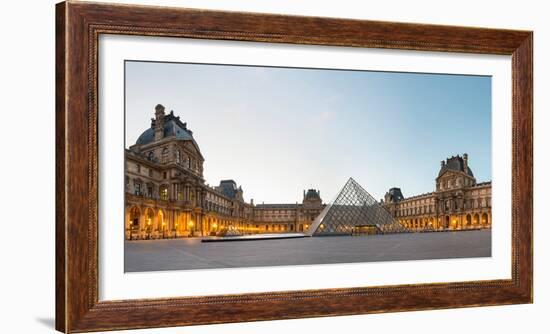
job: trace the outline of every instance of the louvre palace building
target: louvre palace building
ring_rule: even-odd
[[[191,130],[173,112],[165,113],[165,108],[160,104],[155,107],[155,116],[151,121],[151,126],[140,135],[135,144],[126,149],[125,156],[125,222],[127,239],[148,239],[198,236],[263,233],[288,233],[305,231],[324,207],[318,190],[311,189],[304,191],[301,203],[279,204],[254,204],[252,200],[248,203],[243,200],[243,189],[233,180],[221,180],[218,186],[208,186],[203,177],[204,158]]]
[[[440,170],[435,181],[435,191],[419,195],[404,198],[400,188],[392,188],[385,194],[383,203],[394,219],[411,231],[434,230],[453,230],[487,228],[491,228],[491,182],[476,182],[474,175],[468,164],[468,155],[464,154],[451,157],[441,162]]]
[[[203,176],[204,158],[191,130],[173,112],[165,113],[165,108],[160,104],[155,107],[155,115],[150,125],[125,152],[125,230],[127,239],[145,239],[242,234],[307,232],[314,222],[319,223],[317,218],[324,209],[331,210],[322,202],[319,190],[312,189],[304,190],[302,201],[293,203],[254,204],[253,200],[245,202],[243,198],[243,189],[233,180],[221,180],[217,186],[211,186],[206,183]],[[384,225],[390,227],[392,231],[385,231],[378,225],[378,232],[452,230],[491,228],[491,182],[477,182],[468,164],[468,154],[454,156],[443,161],[435,182],[435,191],[405,198],[399,188],[391,188],[380,203],[375,202],[371,207],[381,207],[392,222]],[[335,217],[341,213],[334,209],[330,212]],[[317,234],[322,232],[324,224],[320,224]],[[348,223],[338,225],[345,230]],[[360,224],[373,222],[354,222]]]

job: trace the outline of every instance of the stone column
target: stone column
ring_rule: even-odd
[[[146,234],[146,223],[145,208],[143,207],[140,208],[139,223],[139,236],[141,239],[145,238]]]

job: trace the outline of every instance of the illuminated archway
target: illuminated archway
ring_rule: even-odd
[[[488,215],[487,213],[483,213],[481,217],[481,224],[484,226],[488,224],[489,223],[488,219]]]
[[[460,217],[452,215],[454,216],[451,216],[450,221],[452,230],[453,229],[459,229],[459,218]]]
[[[479,214],[477,213],[475,213],[473,217],[473,225],[477,225],[475,226],[479,225],[480,221],[479,218]]]
[[[132,206],[129,210],[129,217],[128,228],[131,232],[132,233],[139,233],[140,227],[140,213],[141,213],[138,207],[136,206]]]
[[[165,219],[165,214],[162,209],[159,209],[157,215],[157,223],[156,230],[163,236],[164,236],[167,229],[167,222]]]
[[[151,233],[153,232],[154,217],[154,213],[152,209],[150,208],[146,208],[145,211],[145,230],[148,235],[148,237],[151,237]]]
[[[466,225],[469,227],[471,227],[472,223],[472,218],[470,214],[467,214],[466,217]]]

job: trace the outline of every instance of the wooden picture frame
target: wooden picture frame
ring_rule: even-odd
[[[522,31],[324,18],[214,11],[190,9],[106,4],[67,1],[57,5],[56,10],[56,329],[65,332],[76,332],[205,324],[418,310],[528,303],[533,302],[533,252],[532,248],[533,194],[533,32]],[[512,55],[512,197],[512,246],[511,279],[371,287],[344,288],[194,297],[113,301],[98,301],[98,163],[97,112],[98,37],[102,34],[183,37],[188,38],[251,41],[374,48]]]

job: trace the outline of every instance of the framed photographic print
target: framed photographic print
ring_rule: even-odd
[[[92,3],[67,1],[57,5],[56,30],[56,329],[65,332],[108,330],[510,304],[532,303],[532,32],[477,28]]]

